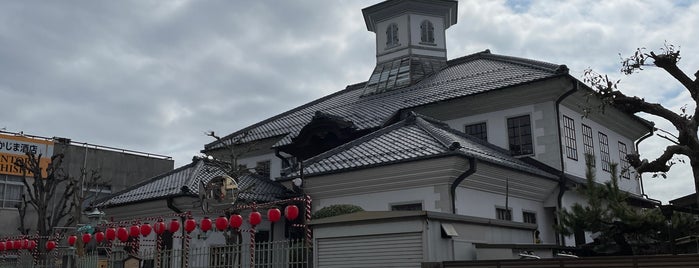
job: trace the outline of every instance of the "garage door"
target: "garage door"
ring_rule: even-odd
[[[403,233],[399,234],[363,236],[332,238],[318,238],[316,247],[318,260],[318,267],[420,267],[423,260],[422,239],[421,233]]]

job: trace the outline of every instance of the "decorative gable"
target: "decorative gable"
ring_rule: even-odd
[[[354,139],[360,136],[365,132],[358,131],[354,123],[341,117],[319,111],[317,111],[309,123],[301,129],[296,137],[292,139],[292,143],[279,149],[301,159],[305,159],[329,150]]]

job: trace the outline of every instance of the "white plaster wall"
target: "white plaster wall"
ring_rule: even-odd
[[[436,207],[436,203],[441,199],[440,194],[435,192],[435,187],[431,186],[426,186],[418,188],[390,191],[338,197],[329,198],[325,198],[318,200],[313,209],[316,211],[324,207],[337,204],[351,204],[359,206],[368,211],[385,211],[390,210],[391,206],[395,204],[418,203],[422,203],[424,210],[429,211],[446,212]]]
[[[281,168],[282,163],[280,159],[272,153],[268,154],[250,157],[238,159],[238,165],[244,165],[248,168],[255,168],[256,164],[263,161],[270,160],[270,172],[271,180],[280,176]]]
[[[457,214],[495,219],[496,217],[496,208],[505,208],[505,195],[481,191],[463,187],[458,187],[456,193],[457,197],[456,202]],[[512,211],[512,221],[519,222],[523,222],[523,211],[536,213],[537,223],[539,226],[540,236],[544,243],[555,243],[555,233],[552,228],[553,220],[550,215],[547,215],[544,208],[543,202],[519,198],[510,196],[508,202],[508,206]]]
[[[578,157],[577,161],[567,157],[564,148],[563,155],[565,172],[585,179],[585,174],[586,166],[584,156],[584,149],[582,129],[582,124],[589,126],[592,130],[592,135],[595,154],[596,168],[596,180],[599,182],[605,182],[610,181],[611,176],[610,172],[604,171],[602,167],[600,146],[598,133],[601,132],[607,135],[608,139],[610,160],[613,163],[618,163],[617,172],[621,172],[621,159],[619,153],[619,142],[625,143],[627,149],[627,153],[633,153],[635,150],[634,145],[634,141],[615,132],[588,118],[584,118],[581,114],[577,113],[566,107],[562,106],[560,108],[561,115],[560,119],[561,133],[564,133],[563,117],[564,115],[574,120]],[[641,195],[640,183],[636,177],[636,173],[632,170],[630,174],[630,179],[624,179],[618,174],[620,189],[627,191],[634,194]],[[561,134],[561,144],[565,147],[565,136]]]
[[[446,121],[452,128],[463,131],[465,125],[486,122],[488,135],[488,142],[505,149],[509,149],[507,134],[507,118],[529,114],[532,126],[534,151],[534,157],[538,159],[544,158],[543,154],[553,154],[560,155],[559,150],[546,150],[545,146],[538,144],[539,140],[536,137],[546,134],[544,127],[537,124],[544,116],[542,111],[535,109],[535,105],[527,105],[518,107],[474,115]],[[585,174],[584,149],[581,124],[583,123],[592,128],[597,164],[596,176],[599,182],[609,181],[610,173],[602,170],[601,165],[598,131],[608,135],[609,151],[611,162],[620,163],[619,150],[619,141],[627,145],[627,153],[632,153],[634,149],[634,143],[631,139],[609,129],[600,124],[589,119],[561,105],[560,113],[574,119],[578,157],[577,161],[565,157],[565,149],[563,152],[564,170],[569,174],[584,178]],[[619,179],[620,188],[631,193],[640,194],[640,184],[636,177],[635,172],[631,172],[630,179]],[[562,132],[563,124],[561,115],[560,119]],[[564,140],[559,142],[564,147]]]
[[[569,211],[572,206],[577,203],[583,205],[587,204],[586,198],[577,193],[575,190],[568,190],[563,196],[561,200],[562,209],[563,207]],[[573,235],[569,236],[564,236],[564,245],[569,246],[575,246],[575,239]],[[591,237],[591,233],[586,232],[586,242],[588,243],[593,241]]]
[[[502,110],[474,115],[456,119],[445,121],[450,127],[464,132],[464,126],[476,123],[486,122],[488,139],[488,142],[503,148],[509,151],[509,146],[507,128],[507,119],[513,117],[525,115],[530,115],[532,129],[534,152],[535,156],[544,152],[545,148],[538,146],[536,137],[544,134],[544,129],[536,125],[537,121],[542,119],[544,115],[541,111],[536,111],[534,105],[526,105]]]

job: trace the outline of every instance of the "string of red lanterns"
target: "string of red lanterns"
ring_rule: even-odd
[[[167,224],[161,220],[156,221],[152,227],[149,223],[131,225],[128,230],[124,225],[117,228],[111,227],[105,228],[104,232],[98,231],[93,234],[87,233],[82,234],[81,241],[86,244],[94,239],[98,243],[105,241],[113,241],[118,238],[121,242],[127,242],[130,237],[148,236],[152,232],[159,236],[166,231],[173,233],[177,232],[180,227],[180,223],[178,219],[173,219]],[[237,229],[241,227],[244,220],[240,214],[232,214],[229,219],[222,215],[218,217],[212,222],[211,218],[205,217],[199,222],[198,226],[201,231],[206,233],[214,227],[219,231],[224,231],[230,228]],[[10,240],[0,241],[0,251],[18,250],[25,249],[30,251],[36,248],[37,242],[32,239],[18,239]],[[299,208],[295,205],[287,205],[284,210],[284,217],[288,220],[292,221],[299,217]],[[274,207],[267,210],[267,219],[273,223],[280,221],[282,214],[278,208]],[[262,215],[257,211],[252,211],[248,216],[248,223],[253,227],[262,223]],[[196,221],[190,216],[184,223],[183,229],[189,234],[196,229],[197,225]],[[50,239],[45,243],[45,247],[49,252],[57,247],[57,243],[56,239]],[[70,246],[74,246],[78,238],[75,234],[67,237],[67,242]]]

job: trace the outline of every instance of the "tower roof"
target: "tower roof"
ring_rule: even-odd
[[[453,0],[388,0],[363,9],[362,11],[368,31],[376,32],[376,23],[378,22],[406,12],[413,12],[423,14],[430,14],[440,16],[442,16],[444,20],[445,29],[457,23],[457,10],[458,2]]]

